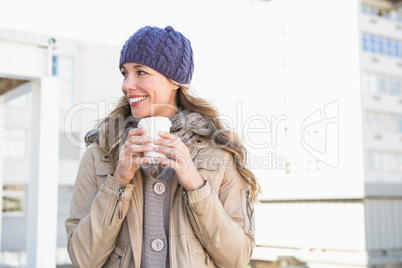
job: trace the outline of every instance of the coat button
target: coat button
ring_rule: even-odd
[[[164,184],[162,182],[158,182],[154,184],[153,189],[156,194],[160,195],[164,193],[166,188]]]
[[[161,251],[164,247],[164,242],[160,239],[156,239],[152,241],[151,246],[153,250],[157,252]]]

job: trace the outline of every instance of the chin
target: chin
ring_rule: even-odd
[[[142,113],[136,110],[136,111],[131,110],[131,112],[132,116],[136,118],[141,118],[148,117],[151,115],[147,113]]]

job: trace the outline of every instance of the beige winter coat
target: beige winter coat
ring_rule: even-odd
[[[171,268],[210,267],[222,267],[226,268],[243,267],[248,263],[255,245],[254,211],[249,188],[233,165],[233,157],[225,151],[214,147],[209,140],[200,138],[189,146],[192,158],[199,172],[206,182],[205,186],[195,191],[187,192],[179,185],[176,175],[173,181],[171,196],[171,204],[169,234],[169,255]],[[119,183],[112,175],[114,171],[105,154],[100,148],[93,144],[88,147],[82,159],[77,176],[69,216],[65,223],[68,237],[68,250],[72,263],[77,267],[85,268],[102,267],[140,267],[142,246],[143,224],[143,187],[141,171],[136,172],[131,184],[127,185],[119,202]]]

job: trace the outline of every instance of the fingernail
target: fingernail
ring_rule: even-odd
[[[160,142],[160,139],[156,139],[154,142],[155,144]]]
[[[158,132],[162,135],[165,135],[167,133],[163,131]]]
[[[154,149],[153,147],[154,151],[159,151],[159,147],[154,147]]]

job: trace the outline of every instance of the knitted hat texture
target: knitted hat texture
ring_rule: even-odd
[[[193,54],[190,41],[185,36],[179,32],[174,30],[172,26],[168,26],[164,29],[150,26],[146,26],[136,31],[133,35],[128,38],[121,51],[119,69],[125,62],[133,62],[145,65],[155,70],[173,80],[182,84],[186,84],[190,83],[194,69]]]

